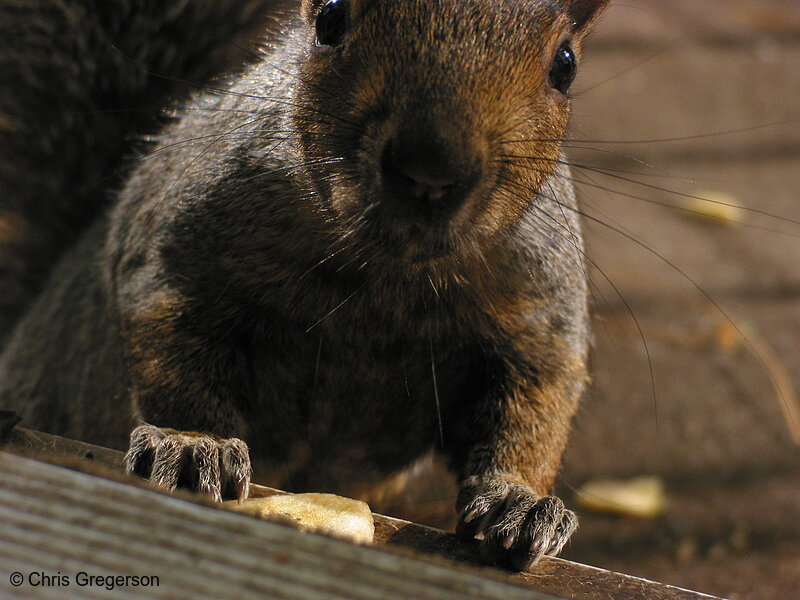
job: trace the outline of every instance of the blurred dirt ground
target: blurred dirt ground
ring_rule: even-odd
[[[575,169],[574,178],[587,182],[581,188],[595,296],[595,383],[584,403],[566,459],[561,485],[568,489],[600,475],[625,477],[654,473],[665,481],[671,504],[664,517],[650,521],[582,515],[582,529],[564,556],[593,564],[733,598],[800,598],[800,415],[785,414],[800,379],[800,3],[774,0],[712,2],[623,0],[614,5],[588,46],[575,109],[571,160],[590,169]],[[711,210],[683,195],[710,197],[713,192],[746,208],[729,215],[735,222],[710,222],[677,207]],[[644,140],[634,144],[600,144],[596,140]]]
[[[800,4],[792,0],[689,1],[621,0],[614,4],[588,45],[576,87],[575,114],[568,153],[581,194],[595,307],[594,385],[584,401],[566,457],[560,493],[575,507],[574,490],[586,481],[605,476],[625,478],[653,474],[665,482],[669,503],[665,515],[651,520],[597,515],[580,509],[582,526],[562,555],[575,560],[731,598],[770,600],[800,598],[800,448],[789,431],[800,430],[800,415],[786,416],[800,379]],[[727,223],[700,218],[716,206],[687,197],[713,195],[746,208],[727,212]],[[415,504],[432,523],[451,510],[450,503]],[[445,492],[431,484],[432,499]]]

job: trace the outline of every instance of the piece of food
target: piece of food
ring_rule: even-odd
[[[577,492],[578,503],[584,508],[591,511],[645,518],[653,518],[663,513],[666,507],[666,495],[663,483],[658,477],[643,476],[627,480],[598,479],[587,482]]]
[[[248,499],[241,502],[235,501],[222,502],[223,507],[233,511],[251,515],[263,519],[291,524],[301,530],[321,533],[349,540],[358,543],[371,543],[374,536],[374,521],[369,506],[364,502],[331,494],[314,493],[278,495]]]
[[[689,197],[682,198],[681,207],[688,211],[688,215],[693,218],[705,220],[717,224],[731,226],[739,224],[745,219],[745,213],[740,202],[729,194],[713,190],[702,190]]]

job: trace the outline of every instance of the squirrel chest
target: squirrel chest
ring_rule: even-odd
[[[286,463],[287,468],[299,471],[289,475],[292,487],[315,489],[314,480],[328,473],[337,473],[337,486],[358,481],[376,481],[401,469],[432,449],[446,443],[454,412],[476,406],[487,399],[493,367],[476,347],[453,346],[441,339],[424,338],[413,333],[395,340],[370,340],[347,329],[334,329],[337,320],[332,314],[330,327],[319,325],[307,333],[288,332],[279,324],[267,336],[272,344],[256,346],[253,355],[253,382],[258,389],[257,395],[249,400],[259,405],[254,414],[249,442],[253,456],[262,453],[274,463]],[[308,464],[293,464],[295,448],[301,448]],[[347,320],[347,310],[341,306],[342,319]]]

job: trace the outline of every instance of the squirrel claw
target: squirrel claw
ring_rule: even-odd
[[[577,516],[567,509],[559,498],[552,496],[538,496],[526,486],[491,482],[481,488],[463,508],[456,532],[461,538],[478,540],[480,556],[485,562],[499,564],[517,570],[526,570],[546,555],[556,556],[577,527]]]
[[[179,487],[206,494],[219,501],[225,498],[235,498],[242,500],[248,497],[251,472],[248,446],[238,438],[223,439],[192,432],[184,432],[142,424],[131,432],[129,449],[125,457],[126,472],[146,478],[152,482],[171,491]]]

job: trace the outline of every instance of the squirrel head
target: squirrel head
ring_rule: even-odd
[[[301,9],[306,29],[304,54],[292,114],[306,174],[322,207],[349,239],[413,264],[480,249],[517,221],[529,205],[542,197],[542,184],[557,168],[570,113],[569,87],[574,79],[583,41],[609,0],[302,0]]]

